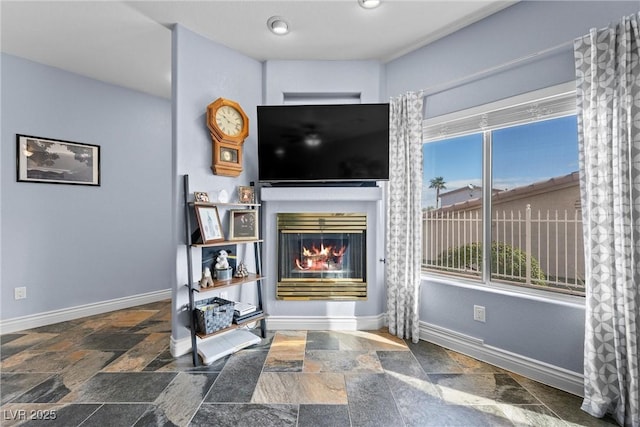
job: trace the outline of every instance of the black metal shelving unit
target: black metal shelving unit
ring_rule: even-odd
[[[185,230],[188,282],[185,286],[189,288],[189,301],[188,306],[190,322],[190,329],[192,349],[192,358],[194,366],[199,366],[198,351],[198,341],[212,338],[221,333],[244,326],[250,323],[259,322],[262,338],[266,338],[266,319],[267,315],[264,311],[262,293],[262,280],[263,282],[261,255],[262,239],[236,240],[227,240],[215,243],[205,244],[192,241],[194,232],[198,229],[198,225],[192,226],[192,216],[195,206],[211,206],[227,208],[243,208],[260,210],[260,203],[247,204],[243,203],[216,203],[190,202],[189,197],[191,193],[189,186],[189,176],[185,174],[183,180],[184,188]],[[219,291],[225,288],[240,286],[251,283],[255,283],[257,288],[257,300],[256,311],[263,313],[243,323],[235,324],[223,329],[207,335],[201,334],[196,331],[196,318],[195,309],[197,301],[206,298],[207,293]],[[214,280],[214,287],[200,288],[199,283],[194,281],[194,275],[192,262],[193,256],[192,251],[204,247],[227,246],[230,245],[252,245],[254,250],[256,272],[251,274],[247,277],[221,281]]]

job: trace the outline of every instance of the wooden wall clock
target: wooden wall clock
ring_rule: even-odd
[[[226,176],[238,176],[242,171],[242,154],[243,144],[248,135],[249,119],[238,103],[224,98],[219,98],[207,106],[207,125],[211,134],[213,147],[212,162],[212,169],[214,174]]]

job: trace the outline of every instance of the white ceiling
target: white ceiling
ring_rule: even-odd
[[[4,52],[104,81],[166,98],[171,96],[170,72],[171,68],[171,24],[178,23],[212,40],[261,61],[272,59],[367,60],[389,61],[509,6],[517,1],[460,0],[424,1],[385,0],[377,9],[363,10],[356,0],[332,0],[316,1],[304,0],[270,1],[266,0],[206,1],[12,1],[2,0],[0,4],[1,26],[0,45]],[[289,23],[291,31],[287,36],[276,36],[267,31],[266,20],[273,15],[283,16]]]

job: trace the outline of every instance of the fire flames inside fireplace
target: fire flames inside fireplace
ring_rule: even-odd
[[[295,264],[297,269],[303,271],[329,271],[342,270],[343,257],[346,251],[347,247],[345,244],[338,249],[330,245],[326,246],[322,242],[319,249],[315,244],[312,244],[311,249],[303,247],[301,257],[295,259]]]

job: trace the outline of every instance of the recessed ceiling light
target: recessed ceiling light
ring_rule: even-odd
[[[289,26],[287,22],[281,17],[277,16],[273,16],[268,19],[267,24],[269,30],[275,34],[280,35],[286,35],[289,31]]]
[[[380,0],[358,0],[359,5],[364,8],[367,9],[371,9],[375,8],[379,6],[381,2]]]

